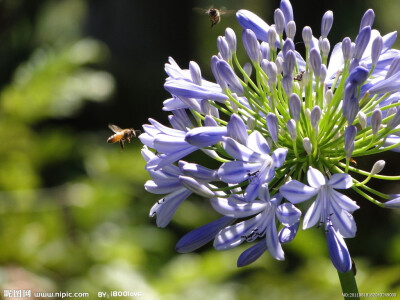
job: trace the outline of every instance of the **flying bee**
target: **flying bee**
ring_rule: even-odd
[[[208,8],[207,10],[199,8],[194,8],[194,10],[204,13],[208,15],[211,22],[211,27],[212,27],[219,23],[221,19],[221,15],[230,14],[234,12],[233,10],[226,10],[226,8],[224,7],[222,7],[219,9],[212,7]]]
[[[108,144],[109,143],[114,143],[119,142],[122,150],[124,149],[124,142],[128,141],[130,143],[131,138],[136,137],[137,132],[141,133],[139,131],[135,131],[133,128],[123,129],[122,129],[116,125],[112,124],[107,125],[115,134],[114,134],[107,139]]]

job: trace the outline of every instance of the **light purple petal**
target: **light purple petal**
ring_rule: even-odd
[[[276,211],[276,215],[281,223],[285,226],[290,226],[298,222],[299,220],[301,215],[301,211],[294,206],[293,204],[289,203],[286,203],[279,205]]]
[[[163,134],[158,134],[155,138],[153,144],[153,148],[158,151],[156,152],[163,153],[168,153],[175,152],[188,147],[189,146],[190,146],[185,140],[184,136],[177,137],[169,135]]]
[[[289,182],[280,187],[280,192],[284,198],[285,198],[294,204],[296,204],[302,202],[311,198],[318,193],[318,189],[308,186],[296,180],[293,180]]]
[[[270,153],[270,149],[268,144],[266,140],[262,134],[258,131],[253,131],[249,136],[247,142],[247,147],[255,151],[256,152],[263,154],[268,154]]]
[[[310,167],[307,173],[307,177],[308,183],[311,187],[318,188],[326,184],[326,180],[322,173],[318,170],[314,168]]]
[[[284,163],[288,150],[289,149],[283,148],[277,148],[279,149],[274,150],[271,157],[274,163],[274,167],[277,168],[281,167]]]
[[[278,260],[284,260],[284,253],[281,245],[279,241],[277,230],[274,222],[267,227],[266,232],[266,241],[268,249],[269,253],[270,252],[271,256]]]
[[[258,225],[262,214],[259,214],[255,217],[241,222],[225,228],[220,231],[216,236],[214,242],[214,248],[217,250],[226,250],[237,246],[247,239],[246,238]]]
[[[265,202],[255,201],[251,203],[238,200],[236,197],[230,197],[229,199],[225,198],[214,198],[210,199],[211,204],[214,209],[219,213],[226,216],[238,218],[242,218],[254,215],[264,210],[267,204]]]
[[[233,161],[231,162],[223,163],[218,170],[218,174],[221,180],[227,183],[233,183],[233,184],[242,182],[250,177],[252,173],[257,172],[260,168],[262,164],[260,163],[249,163],[238,161]]]
[[[224,144],[223,142],[223,146],[226,152],[235,159],[236,159],[249,162],[259,162],[264,161],[270,159],[272,164],[272,160],[269,156],[260,154],[245,146],[228,137],[229,138],[223,138]]]
[[[310,207],[304,217],[303,222],[303,230],[307,229],[316,225],[320,220],[323,207],[322,208],[321,194],[318,194],[317,198]]]
[[[157,170],[165,166],[175,162],[179,160],[189,154],[197,150],[199,148],[192,146],[186,148],[176,152],[169,153],[168,155],[166,154],[161,154],[157,156],[156,156],[147,163],[146,168],[148,170]]]
[[[170,79],[164,84],[164,88],[174,96],[181,96],[186,98],[205,99],[213,100],[223,102],[228,99],[228,96],[223,93],[222,94],[222,90],[212,89],[201,86],[185,80],[180,79],[174,80],[176,79]]]
[[[348,197],[334,190],[331,190],[330,193],[331,193],[332,201],[336,201],[337,204],[343,209],[351,213],[360,208],[356,203],[356,202],[352,200]]]
[[[242,119],[238,115],[234,114],[232,114],[232,115],[229,122],[227,126],[227,132],[228,136],[229,136],[240,143],[245,145],[247,141],[248,136],[247,132],[247,128]]]
[[[157,226],[163,228],[168,225],[179,205],[192,193],[185,188],[182,188],[170,194],[161,199],[151,208],[150,213],[150,218],[157,214],[157,221],[156,219]]]
[[[209,198],[216,197],[215,193],[210,190],[207,185],[201,183],[194,179],[194,178],[186,176],[179,176],[179,180],[183,186],[194,193],[203,197]]]
[[[332,223],[334,226],[340,233],[343,237],[350,238],[355,236],[357,229],[357,227],[353,217],[350,213],[341,208],[335,201],[331,201],[331,205],[332,211],[330,214],[330,218]]]
[[[352,178],[349,174],[337,173],[335,175],[334,173],[328,181],[328,183],[332,188],[337,189],[346,189],[350,188],[353,184]]]
[[[191,252],[201,247],[209,242],[214,239],[215,235],[223,228],[233,223],[235,220],[234,218],[226,217],[224,217],[202,226],[188,233],[181,238],[176,245],[176,251],[180,253],[186,253]]]
[[[197,127],[193,129],[189,130],[185,137],[185,141],[192,145],[200,148],[210,146],[215,144],[222,140],[222,137],[227,135],[227,127],[202,126],[204,127]]]
[[[252,178],[249,185],[246,187],[244,195],[245,199],[247,202],[251,202],[257,198],[259,190],[261,186],[261,182],[257,176],[256,174],[256,176]]]
[[[181,187],[181,185],[178,180],[165,181],[158,183],[157,183],[152,180],[148,180],[145,184],[144,186],[146,190],[147,191],[154,194],[167,194],[172,192],[176,190]]]

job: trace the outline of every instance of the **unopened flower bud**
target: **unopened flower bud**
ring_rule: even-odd
[[[342,47],[343,57],[345,61],[347,61],[351,59],[352,55],[351,46],[351,42],[350,38],[347,37],[343,39],[342,43]]]
[[[367,125],[367,118],[365,114],[366,113],[364,113],[360,111],[358,114],[358,117],[360,125],[362,129],[365,129]]]
[[[321,23],[321,34],[322,38],[326,38],[328,35],[332,27],[333,21],[333,12],[329,10],[323,16]]]
[[[328,103],[328,106],[331,102],[333,98],[333,93],[331,89],[328,89],[325,94],[325,101],[327,105]]]
[[[314,48],[312,50],[311,48],[309,59],[311,67],[316,77],[319,77],[320,75],[320,70],[322,62],[320,54],[318,50]]]
[[[379,131],[382,120],[382,113],[380,109],[375,109],[372,114],[371,117],[371,126],[373,134],[376,135],[378,132]]]
[[[270,47],[268,43],[264,42],[262,42],[260,46],[261,54],[262,54],[262,58],[268,60],[270,59]]]
[[[372,44],[371,51],[371,57],[372,65],[376,65],[381,54],[381,53],[383,46],[383,40],[381,36],[379,34],[374,40]]]
[[[292,140],[295,140],[297,135],[296,128],[296,124],[295,120],[291,119],[290,119],[287,124],[287,128],[289,132],[289,134]]]
[[[373,10],[372,9],[368,9],[364,14],[360,23],[360,26],[359,31],[361,31],[364,27],[368,26],[372,27],[372,26],[374,22],[375,14]]]
[[[307,137],[306,136],[303,140],[303,146],[308,155],[310,155],[312,152],[312,145],[310,139]]]
[[[244,29],[242,36],[243,44],[248,55],[251,60],[258,63],[261,61],[261,56],[260,45],[255,34],[252,30],[248,29]]]
[[[283,13],[280,9],[276,9],[274,13],[274,19],[276,31],[279,36],[282,36],[283,34],[284,29],[285,25],[285,19]]]
[[[296,25],[294,21],[289,21],[291,22],[288,22],[285,29],[286,35],[289,38],[293,40],[294,40],[294,39],[296,32]]]
[[[380,173],[383,169],[385,165],[385,161],[383,160],[378,160],[380,161],[376,161],[372,168],[371,173],[373,175]]]
[[[276,47],[275,43],[277,39],[277,33],[274,27],[271,26],[268,31],[268,41],[267,41],[269,44],[271,49],[276,49]]]
[[[272,113],[268,113],[267,117],[266,118],[267,123],[267,127],[271,137],[274,142],[277,142],[278,138],[278,121],[276,115]]]
[[[369,42],[371,35],[371,27],[369,26],[367,26],[360,30],[360,31],[355,40],[355,47],[353,57],[358,60],[360,60]]]
[[[289,100],[289,110],[292,117],[296,122],[299,121],[301,108],[301,101],[298,95],[293,93],[293,94],[290,95]]]
[[[220,35],[217,39],[217,47],[222,58],[223,59],[227,61],[231,60],[232,56],[230,49],[225,37],[221,36]]]
[[[311,42],[313,37],[311,28],[308,26],[306,26],[303,28],[302,35],[304,43],[307,48],[310,47]]]
[[[236,35],[234,31],[230,28],[228,26],[225,31],[225,37],[231,52],[231,53],[235,53],[236,52],[237,42]]]
[[[310,115],[311,123],[311,124],[314,129],[318,127],[318,124],[320,120],[322,112],[319,106],[315,106],[312,110]]]

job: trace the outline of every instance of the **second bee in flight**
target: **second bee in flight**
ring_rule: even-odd
[[[221,19],[221,15],[228,14],[230,14],[234,12],[233,10],[226,10],[226,8],[224,7],[222,7],[219,9],[212,7],[208,9],[207,10],[199,8],[194,8],[194,10],[204,13],[208,15],[211,22],[211,27],[212,27],[219,23]]]
[[[122,129],[116,125],[112,124],[107,125],[115,134],[114,134],[107,139],[108,144],[109,143],[114,143],[119,142],[122,150],[124,149],[124,142],[128,141],[130,144],[130,140],[135,137],[136,137],[137,133],[140,134],[140,131],[137,131],[132,128],[124,129]]]

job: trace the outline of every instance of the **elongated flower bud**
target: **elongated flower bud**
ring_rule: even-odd
[[[309,26],[305,26],[303,29],[302,34],[303,40],[306,47],[310,47],[310,46],[312,39],[312,31],[310,27]]]
[[[358,114],[358,117],[360,125],[362,129],[365,129],[367,125],[367,118],[365,114],[366,113],[364,113],[360,111]]]
[[[252,30],[248,29],[247,29],[245,31],[244,29],[242,36],[243,44],[248,55],[251,60],[258,63],[261,61],[261,55],[260,46],[255,34]]]
[[[355,40],[355,47],[353,57],[356,59],[360,60],[369,42],[371,35],[371,28],[370,26],[366,26],[360,31]]]
[[[326,38],[322,39],[322,40],[320,44],[320,47],[322,52],[322,56],[325,58],[327,58],[329,54],[330,48],[330,44],[328,39]]]
[[[282,64],[283,74],[286,75],[291,75],[293,72],[295,66],[296,60],[296,58],[294,52],[291,50],[289,50],[286,54],[284,58],[283,65]]]
[[[286,39],[283,45],[282,52],[283,53],[283,57],[287,57],[286,56],[289,50],[290,51],[294,52],[295,51],[295,47],[293,41],[289,38],[287,39]]]
[[[296,94],[291,94],[289,100],[289,110],[292,117],[296,122],[299,121],[301,108],[301,102],[299,96]]]
[[[373,23],[374,23],[375,15],[374,11],[372,9],[368,9],[364,14],[360,23],[360,27],[359,30],[360,31],[367,26],[368,26],[372,27]]]
[[[267,41],[270,46],[271,49],[276,49],[276,47],[275,43],[277,40],[277,33],[274,27],[270,27],[268,31],[268,39]]]
[[[225,31],[225,38],[228,44],[229,48],[232,54],[236,52],[237,45],[237,41],[235,32],[230,28],[228,26]]]
[[[351,46],[351,42],[350,38],[347,37],[343,39],[342,43],[342,47],[343,57],[345,61],[347,61],[351,59],[352,55]]]
[[[320,54],[318,50],[314,48],[310,50],[310,61],[311,67],[316,77],[319,77],[320,75],[320,70],[322,62]]]
[[[292,93],[293,83],[293,79],[292,75],[284,75],[282,79],[282,85],[283,89],[288,96]]]
[[[383,169],[385,165],[385,161],[384,160],[380,160],[375,162],[372,168],[371,173],[373,175],[380,173]]]
[[[217,66],[218,72],[228,85],[231,90],[236,93],[240,95],[242,95],[244,91],[244,89],[237,76],[234,72],[231,67],[226,61],[221,60],[217,62]]]
[[[295,140],[297,135],[296,128],[296,124],[295,120],[291,119],[290,119],[287,124],[287,128],[289,132],[289,134],[292,140]]]
[[[261,54],[263,59],[269,60],[270,58],[270,47],[268,43],[264,42],[262,42],[260,46]]]
[[[306,136],[303,140],[303,146],[308,155],[310,155],[312,151],[312,145],[310,139],[307,137]]]
[[[380,126],[382,122],[382,113],[380,109],[375,109],[372,114],[371,117],[371,126],[373,134],[376,135],[378,132],[380,128]]]
[[[372,44],[371,51],[371,60],[373,65],[376,65],[381,54],[381,53],[383,46],[383,40],[381,36],[379,34],[374,40]]]
[[[312,109],[310,117],[311,119],[311,123],[313,128],[316,129],[320,120],[321,116],[321,110],[319,106],[316,106]]]
[[[351,147],[353,143],[354,145],[354,141],[357,134],[357,130],[356,126],[352,125],[346,128],[344,136],[344,142],[345,146],[344,149],[348,154],[351,150],[352,153],[352,151]],[[347,156],[351,156],[351,153],[350,154]],[[354,147],[353,148],[354,150]]]
[[[293,20],[293,11],[292,6],[289,0],[282,0],[280,4],[280,8],[284,15],[285,21],[286,23]]]
[[[280,9],[276,9],[274,13],[274,19],[276,31],[279,36],[282,36],[285,26],[285,19],[283,13]]]
[[[268,113],[267,117],[266,118],[267,123],[267,127],[269,131],[271,137],[274,142],[276,143],[278,139],[278,121],[276,115],[272,113]]]
[[[321,23],[321,36],[322,38],[326,38],[328,35],[332,27],[333,21],[333,12],[329,10],[323,16]]]
[[[294,21],[289,21],[286,26],[285,31],[286,32],[286,36],[292,40],[294,40],[294,39],[296,32],[296,25]]]
[[[232,56],[230,49],[225,37],[221,36],[220,35],[217,39],[217,47],[223,59],[227,61],[231,60]]]

